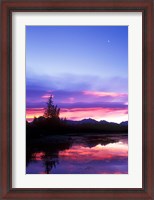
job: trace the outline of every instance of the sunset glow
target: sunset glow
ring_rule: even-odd
[[[115,109],[101,108],[75,108],[73,109],[61,109],[61,114],[60,116],[64,118],[66,117],[67,119],[76,120],[80,120],[86,118],[92,118],[98,120],[98,121],[106,119],[106,120],[111,121],[117,116],[118,116],[116,120],[118,121],[116,122],[121,122],[122,119],[126,119],[127,120],[126,111],[127,113],[127,109],[125,110],[120,110],[113,108]],[[126,116],[126,118],[124,117]]]
[[[30,122],[31,121],[35,118],[33,117],[37,117],[38,118],[39,116],[43,116],[44,112],[44,108],[28,108],[26,111],[26,120]]]
[[[27,26],[26,29],[26,117],[27,121],[32,121],[34,117],[43,116],[45,107],[49,97],[52,95],[54,105],[57,105],[60,109],[60,117],[63,118],[65,117],[70,120],[81,120],[85,118],[92,118],[96,120],[106,120],[121,123],[119,122],[128,120],[128,26],[53,26],[49,27],[45,26]]]
[[[61,109],[60,117],[62,118],[66,118],[70,120],[81,120],[85,118],[92,118],[98,120],[98,121],[103,120],[107,120],[110,122],[114,121],[115,116],[116,118],[116,122],[120,123],[122,120],[126,121],[127,119],[127,109],[121,109],[121,110],[114,108],[101,108],[97,107],[99,108],[81,108],[65,109]],[[32,121],[35,115],[35,117],[43,116],[44,112],[44,109],[42,108],[38,109],[37,108],[33,109],[27,109],[27,113],[26,117],[28,121]]]

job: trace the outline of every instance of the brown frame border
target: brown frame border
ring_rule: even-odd
[[[1,144],[1,163],[0,168],[1,176],[0,183],[1,192],[0,199],[47,199],[85,199],[126,199],[154,200],[154,156],[153,158],[154,153],[153,142],[154,144],[153,133],[154,128],[153,121],[153,110],[154,106],[153,99],[153,84],[152,75],[154,71],[153,68],[153,60],[154,54],[153,50],[154,42],[153,38],[154,30],[154,19],[153,15],[154,9],[154,0],[73,0],[31,0],[33,1],[25,0],[3,0],[0,2],[1,6],[1,48],[0,89],[0,110],[1,116],[0,120]],[[37,12],[55,11],[80,12],[87,11],[91,12],[95,11],[96,12],[110,11],[115,12],[142,12],[143,20],[143,28],[142,32],[143,34],[142,53],[143,57],[142,90],[143,94],[142,98],[143,118],[143,131],[142,135],[143,139],[142,149],[143,153],[143,187],[140,189],[133,189],[129,188],[123,189],[78,189],[40,189],[42,188],[34,189],[16,189],[12,188],[12,165],[11,167],[12,159],[11,151],[12,145],[12,78],[12,43],[11,18],[12,12],[20,12],[26,12],[32,11]]]

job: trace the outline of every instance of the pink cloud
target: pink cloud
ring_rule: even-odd
[[[108,96],[113,97],[125,97],[129,96],[125,93],[122,93],[108,92],[92,91],[83,91],[84,96],[85,95],[89,95],[99,97],[104,97]]]
[[[60,117],[63,118],[67,117],[65,118],[72,120],[79,120],[87,118],[91,118],[95,119],[99,121],[102,120],[106,120],[112,122],[116,122],[118,123],[122,121],[127,121],[128,119],[128,109],[126,108],[109,108],[95,107],[93,108],[61,108],[60,111]],[[32,121],[35,115],[35,117],[43,116],[44,112],[44,108],[27,108],[26,113],[26,118],[28,121]]]
[[[95,108],[61,108],[60,113],[60,117],[63,118],[67,117],[65,118],[72,120],[81,120],[87,118],[91,118],[95,119],[99,121],[101,120],[105,120],[113,122],[117,122],[126,121],[128,120],[128,110],[125,108],[107,108],[97,107]],[[44,108],[27,108],[26,113],[26,119],[29,121],[33,121],[31,120],[35,117],[43,116],[44,112]]]
[[[27,108],[26,111],[26,118],[28,121],[32,121],[35,115],[35,117],[43,116],[44,112],[44,108]]]
[[[41,96],[41,98],[49,98],[51,96],[49,95],[45,95]]]
[[[68,119],[75,120],[79,120],[87,118],[91,118],[95,119],[99,121],[100,120],[104,120],[104,119],[108,121],[116,122],[127,121],[128,119],[127,109],[107,108],[103,108],[99,107],[97,108],[79,108],[65,109],[61,109],[60,117],[66,117]]]
[[[46,94],[40,97],[43,98],[47,99],[52,95],[50,94]],[[54,95],[51,96],[54,98]]]

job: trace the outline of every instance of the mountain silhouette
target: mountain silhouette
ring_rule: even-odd
[[[119,124],[123,126],[128,126],[128,121],[124,121]]]
[[[77,121],[71,120],[67,120],[67,124],[71,125],[75,125],[80,124],[80,125],[85,124],[97,124],[95,125],[99,124],[104,125],[110,125],[108,124],[113,125],[128,126],[128,121],[124,121],[120,123],[111,122],[105,121],[107,120],[102,120],[98,121],[94,119],[90,118],[86,118],[88,119],[84,119]]]

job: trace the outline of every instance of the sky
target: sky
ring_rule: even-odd
[[[98,121],[103,120],[120,123],[120,122],[128,120],[128,26],[27,26],[26,29],[26,120],[31,121],[34,117],[42,116],[47,102],[50,95],[53,95],[53,101],[60,109],[60,117],[72,120],[81,120],[87,118],[92,118]]]

